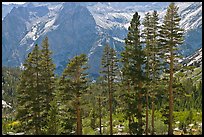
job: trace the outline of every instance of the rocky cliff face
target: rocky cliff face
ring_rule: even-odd
[[[26,23],[29,18],[29,13],[27,8],[22,7],[16,8],[14,7],[11,11],[4,19],[2,23],[2,49],[3,53],[2,60],[3,65],[14,66],[19,65],[19,59],[18,61],[20,54],[18,49],[19,47],[19,41],[23,38],[27,31],[26,28]]]
[[[50,47],[53,52],[53,57],[55,64],[56,62],[58,72],[62,71],[67,63],[69,59],[76,55],[78,55],[82,53],[88,54],[91,48],[96,40],[98,36],[97,33],[95,20],[87,8],[74,3],[65,3],[57,16],[53,25],[58,26],[55,30],[47,32],[45,35],[49,37],[49,39]],[[41,41],[40,38],[39,41]]]

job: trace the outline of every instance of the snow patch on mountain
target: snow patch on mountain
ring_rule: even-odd
[[[103,45],[102,44],[102,40],[104,40],[100,38],[97,42],[96,40],[96,42],[92,48],[90,50],[88,55],[88,59],[89,59],[96,49],[98,47],[102,47]]]
[[[202,2],[179,2],[175,4],[179,7],[179,10],[178,10],[180,17],[181,15],[181,20],[180,24],[185,31],[186,32],[191,29],[192,29],[202,26]]]
[[[113,37],[113,39],[122,43],[126,42],[125,41],[125,40],[120,39],[116,37]]]
[[[48,28],[49,28],[54,24],[55,20],[56,19],[52,19],[48,21],[45,25],[45,29]]]
[[[182,62],[182,63],[187,65],[188,66],[198,66],[202,65],[202,48],[201,48],[198,50],[193,54],[185,58]]]
[[[178,11],[179,13],[186,9],[187,8],[192,4],[195,2],[179,2],[175,4],[179,7]]]
[[[26,37],[34,39],[32,40],[34,41],[40,36],[38,35],[37,34],[37,29],[38,31],[37,26],[38,24],[34,26],[31,28],[31,31],[27,33]]]
[[[194,65],[199,64],[197,65],[202,64],[202,49],[203,48],[199,49],[196,53],[186,59],[190,61],[191,62],[187,63],[187,67],[188,66]]]
[[[31,43],[33,44],[30,44],[26,50],[27,51],[28,51],[34,46],[34,42]]]
[[[180,15],[182,18],[181,22],[180,22],[180,25],[184,28],[185,31],[195,28],[202,24],[202,5],[196,5],[195,3],[194,5],[188,5],[188,7],[189,9],[186,10],[184,10],[184,12],[180,11]],[[183,9],[181,8],[182,6],[180,6],[179,8]],[[189,8],[191,6],[192,8]],[[193,10],[192,10],[193,7]]]
[[[31,45],[27,48],[27,52],[33,45],[33,42],[37,40],[40,36],[45,35],[47,32],[52,31],[58,28],[59,25],[52,25],[54,24],[56,19],[58,15],[58,11],[61,9],[61,5],[52,5],[47,8],[49,8],[49,12],[45,16],[39,17],[33,15],[35,15],[34,13],[30,13],[30,16],[33,16],[30,19],[30,21],[26,22],[27,33],[24,37],[20,42],[20,45],[29,44]]]
[[[40,26],[40,22],[35,23],[37,24],[33,24],[31,28],[20,42],[20,45],[23,45],[28,43],[29,39],[31,39],[33,41],[37,40],[38,37],[39,39],[40,34],[39,36],[39,31],[38,26]]]

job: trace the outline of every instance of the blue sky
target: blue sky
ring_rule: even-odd
[[[3,4],[7,4],[7,5],[12,3],[17,4],[24,4],[26,2],[2,2]]]

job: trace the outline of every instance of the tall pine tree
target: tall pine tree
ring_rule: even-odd
[[[54,71],[55,67],[52,61],[51,57],[51,53],[49,49],[48,38],[46,37],[42,45],[42,50],[40,50],[38,45],[36,45],[31,53],[29,53],[28,57],[25,62],[24,67],[22,74],[20,83],[18,89],[18,103],[22,105],[17,108],[17,119],[22,119],[23,124],[22,125],[30,124],[31,125],[26,127],[31,129],[31,130],[28,131],[28,134],[47,134],[46,132],[48,124],[48,113],[50,109],[50,102],[53,100],[54,96],[55,84]],[[24,106],[29,104],[28,110],[25,110]],[[33,125],[35,128],[33,132],[31,127],[29,127]],[[25,122],[26,118],[28,118],[28,122]],[[26,112],[24,113],[24,115],[22,111]]]
[[[164,51],[165,55],[166,62],[170,63],[169,64],[167,67],[169,70],[170,75],[169,78],[170,78],[169,83],[169,87],[168,91],[169,97],[169,111],[168,130],[168,134],[171,135],[173,134],[173,129],[172,125],[173,121],[173,93],[172,89],[173,81],[173,77],[175,64],[177,60],[176,60],[178,57],[178,45],[182,44],[183,42],[183,30],[179,25],[179,23],[181,19],[178,14],[178,7],[174,4],[176,3],[171,3],[168,8],[166,14],[164,18],[163,24],[162,24],[160,33],[161,37],[161,42],[163,46],[163,53]]]
[[[156,11],[153,11],[152,16],[150,18],[150,22],[152,25],[152,37],[151,41],[152,45],[150,49],[151,51],[151,58],[152,58],[150,62],[150,69],[152,73],[150,80],[152,80],[153,90],[151,93],[151,97],[152,101],[151,100],[152,108],[152,133],[151,133],[153,136],[154,132],[154,119],[155,99],[157,94],[158,96],[158,89],[161,81],[160,76],[162,73],[162,59],[160,55],[161,53],[159,52],[163,50],[160,49],[162,48],[159,42],[159,21],[158,15]]]
[[[17,114],[16,119],[20,121],[22,126],[21,129],[27,134],[33,134],[37,135],[41,134],[41,130],[42,124],[41,119],[42,121],[41,108],[41,94],[42,84],[40,80],[40,64],[41,56],[39,48],[37,44],[36,44],[32,52],[28,54],[28,58],[26,60],[24,64],[24,69],[21,75],[20,82],[17,91],[18,96],[17,97],[18,106],[17,109]]]
[[[102,70],[101,72],[104,78],[107,83],[109,98],[109,103],[110,119],[110,135],[113,135],[113,130],[112,117],[113,109],[112,105],[113,99],[113,92],[115,91],[114,82],[116,80],[116,76],[118,71],[118,65],[117,63],[118,61],[116,57],[116,53],[114,49],[112,48],[107,44],[104,49],[104,52],[102,58]]]
[[[162,50],[160,49],[162,48],[159,42],[159,20],[158,15],[156,11],[153,11],[152,15],[151,15],[148,13],[147,13],[143,22],[144,28],[143,35],[145,42],[146,63],[146,69],[145,67],[147,77],[148,79],[147,84],[146,82],[148,89],[146,95],[146,135],[148,131],[148,97],[151,96],[152,120],[151,124],[152,126],[152,133],[150,134],[154,134],[154,102],[156,95],[158,91],[157,91],[160,79],[159,76],[160,78],[162,68],[162,64],[159,62],[162,62],[162,59],[160,55]]]
[[[146,59],[146,72],[147,78],[151,79],[150,78],[150,64],[151,57],[150,53],[151,55],[150,51],[151,53],[150,47],[151,49],[151,37],[152,39],[151,34],[152,34],[151,31],[151,26],[152,24],[150,22],[150,14],[149,12],[145,14],[145,17],[143,23],[144,26],[143,35],[142,35],[144,39],[145,47],[145,53],[147,58]],[[148,134],[148,106],[149,90],[146,90],[146,125],[145,132],[147,136]],[[148,89],[152,88],[150,86],[150,82],[148,82],[146,86],[150,87]]]
[[[41,57],[40,64],[40,68],[42,87],[41,86],[42,98],[43,98],[42,103],[43,105],[41,107],[43,114],[43,116],[44,126],[47,127],[48,115],[49,109],[50,111],[51,101],[53,101],[55,93],[55,79],[54,74],[55,66],[52,61],[51,56],[52,52],[49,49],[48,37],[47,37],[43,40],[42,44]]]
[[[129,31],[126,39],[125,40],[125,51],[122,52],[122,61],[124,65],[125,69],[123,69],[128,71],[124,74],[127,75],[129,80],[130,78],[131,84],[134,88],[135,94],[134,92],[134,97],[136,101],[134,105],[136,105],[137,110],[134,111],[135,114],[138,120],[138,122],[132,122],[130,126],[133,134],[137,134],[141,135],[143,133],[143,129],[142,128],[143,124],[142,117],[143,117],[142,112],[142,98],[143,96],[145,91],[143,87],[143,82],[146,78],[145,74],[144,76],[144,70],[141,68],[144,66],[145,62],[145,54],[143,49],[142,46],[140,38],[141,37],[140,32],[140,17],[137,12],[133,15],[133,19],[131,21],[130,26],[128,29]],[[130,110],[128,111],[132,111],[134,110]],[[128,62],[128,63],[126,62],[127,60]]]
[[[88,81],[87,77],[88,75],[86,72],[87,68],[87,58],[85,54],[80,54],[82,55],[76,56],[68,63],[68,64],[63,73],[60,81],[61,85],[63,85],[64,88],[63,88],[65,96],[70,96],[66,98],[69,98],[71,101],[71,103],[75,109],[76,119],[76,134],[78,135],[82,135],[82,127],[81,106],[81,96],[86,92],[88,85]]]

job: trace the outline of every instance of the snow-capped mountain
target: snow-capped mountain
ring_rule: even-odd
[[[11,8],[9,12],[5,10],[4,5],[3,5],[2,15],[6,16],[2,19],[2,45],[3,55],[2,59],[3,65],[10,66],[20,66],[23,62],[26,56],[32,49],[35,44],[41,44],[42,40],[45,36],[48,36],[50,47],[53,52],[53,59],[57,67],[57,72],[62,72],[68,60],[74,56],[83,53],[87,54],[89,58],[89,63],[91,67],[89,71],[93,76],[97,76],[100,68],[100,61],[104,45],[108,43],[119,52],[124,48],[124,38],[126,37],[132,16],[137,11],[141,17],[141,21],[142,21],[146,12],[150,11],[157,10],[161,19],[165,15],[169,2],[66,2],[28,2],[23,5]],[[179,13],[182,19],[181,21],[181,25],[185,30],[185,41],[181,48],[181,53],[186,56],[190,55],[198,49],[202,47],[202,2],[182,2],[176,3],[179,7]]]

